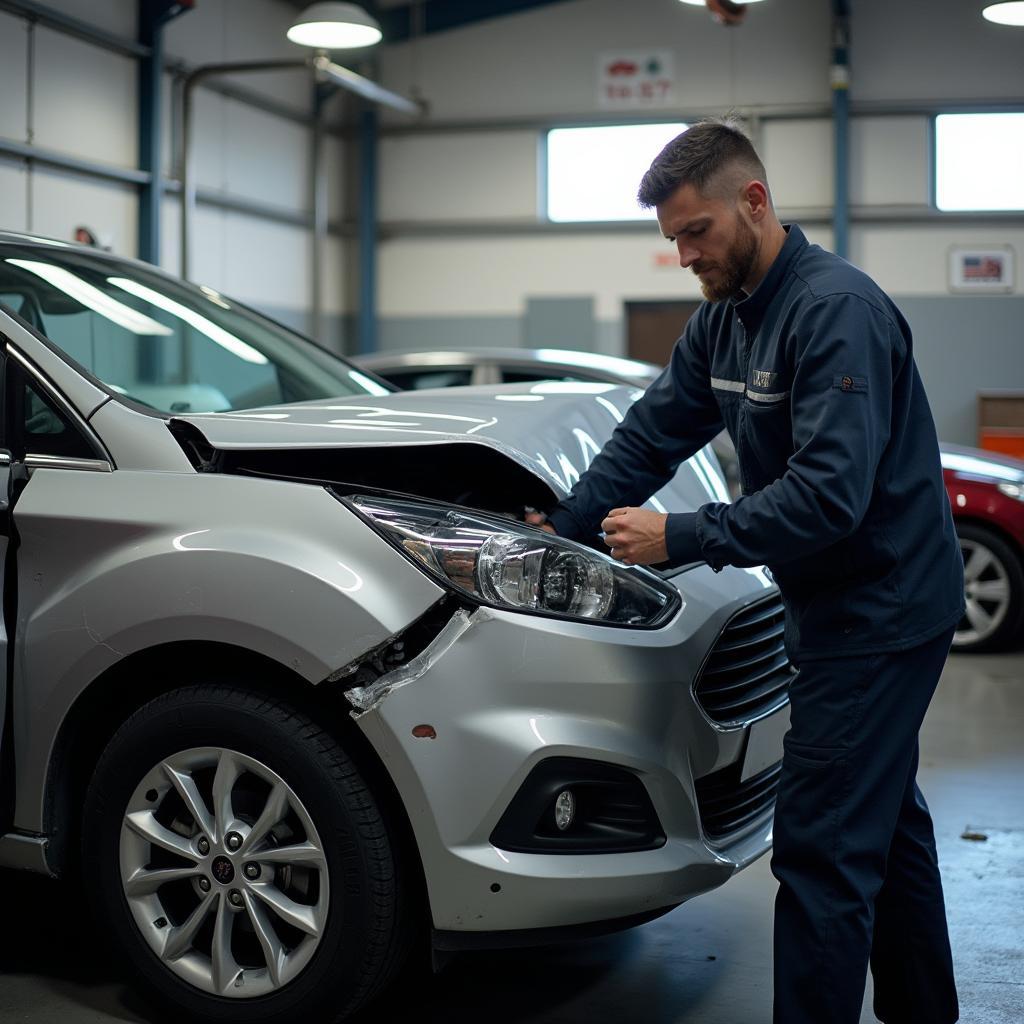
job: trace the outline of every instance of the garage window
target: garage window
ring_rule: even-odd
[[[1004,113],[945,114],[937,116],[935,122],[935,184],[936,206],[944,211],[1024,210],[1024,112]]]
[[[636,196],[641,179],[655,157],[669,141],[688,127],[684,122],[552,129],[546,135],[546,214],[549,220],[557,222],[589,222],[642,220],[653,219],[654,212],[638,207]]]

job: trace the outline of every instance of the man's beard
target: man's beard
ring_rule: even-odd
[[[722,263],[705,265],[692,268],[697,273],[703,295],[709,301],[715,302],[727,299],[741,291],[743,285],[750,277],[757,258],[758,242],[754,233],[743,220],[738,219],[736,236]],[[718,272],[714,281],[707,281],[699,277],[699,272],[705,272],[712,269]]]

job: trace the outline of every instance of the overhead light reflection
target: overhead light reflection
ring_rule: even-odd
[[[540,349],[535,352],[538,361],[565,364],[603,371],[624,376],[632,376],[645,380],[653,378],[650,365],[642,362],[603,354],[572,350]]]
[[[993,477],[1015,483],[1024,481],[1024,472],[1015,468],[1003,465],[999,463],[976,457],[953,452],[943,451],[941,455],[941,463],[944,468],[970,475],[988,477]]]
[[[530,390],[535,394],[557,394],[570,395],[601,394],[615,389],[618,385],[607,383],[567,381],[545,381],[533,385]]]
[[[385,396],[391,393],[388,389],[372,379],[356,370],[349,370],[349,377],[357,384],[370,394],[377,397]]]
[[[7,257],[6,262],[26,270],[50,284],[82,305],[136,335],[151,336],[165,336],[174,333],[171,329],[147,316],[118,301],[64,268],[42,262]]]
[[[265,365],[269,362],[264,355],[248,344],[202,315],[165,295],[128,278],[113,277],[107,279],[109,283],[157,307],[187,323],[214,342],[244,361],[259,365]]]
[[[206,286],[202,285],[198,287],[208,299],[220,307],[226,310],[230,310],[231,306],[213,289]]]

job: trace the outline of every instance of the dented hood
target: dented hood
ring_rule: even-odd
[[[174,418],[197,428],[212,447],[221,450],[302,450],[464,444],[484,445],[500,452],[544,480],[560,496],[569,490],[602,447],[642,390],[607,384],[545,381],[537,383],[400,392],[379,396],[359,396],[233,412],[190,415]],[[707,448],[681,467],[674,480],[655,496],[653,504],[669,511],[691,510],[710,501],[728,501],[728,493],[715,457]]]

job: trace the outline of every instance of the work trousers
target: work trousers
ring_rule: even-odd
[[[869,961],[875,984],[874,1014],[886,1024],[954,1024],[959,1014],[932,821],[916,780],[919,730],[950,647],[952,630],[912,649],[894,653],[804,662],[791,688],[791,728],[786,736],[775,818],[772,870],[780,885],[776,902],[774,945],[775,1024],[858,1024]]]

